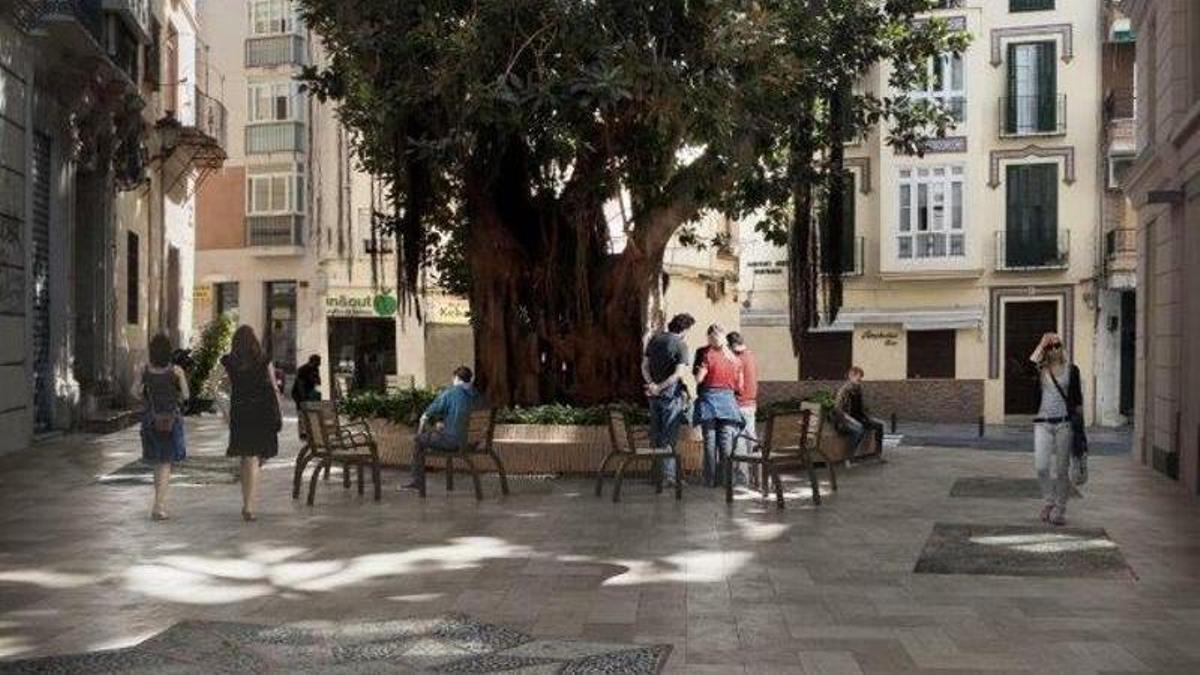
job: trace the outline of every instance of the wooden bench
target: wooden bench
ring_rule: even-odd
[[[459,448],[449,450],[426,448],[425,457],[437,457],[445,460],[446,484],[447,491],[453,491],[454,464],[455,460],[461,460],[466,467],[472,478],[476,499],[482,501],[482,490],[477,466],[473,458],[490,458],[495,465],[498,472],[502,495],[508,495],[510,492],[504,467],[500,457],[494,448],[495,413],[494,409],[488,408],[471,412],[469,418],[466,439]],[[419,494],[423,499],[426,495],[426,484],[424,480],[419,483]]]
[[[836,475],[834,465],[822,450],[823,412],[820,405],[805,403],[798,412],[777,413],[768,417],[763,438],[759,440],[745,433],[741,436],[759,449],[757,454],[736,449],[725,459],[726,493],[726,502],[733,502],[732,468],[734,462],[742,462],[761,467],[762,475],[760,481],[762,496],[766,499],[772,484],[775,490],[777,506],[784,509],[785,502],[779,473],[781,469],[798,467],[807,472],[815,504],[821,504],[820,488],[815,467],[815,460],[817,456],[823,460],[829,472],[832,490],[837,491]]]
[[[311,476],[307,500],[308,505],[313,506],[317,482],[323,469],[328,476],[329,467],[335,463],[343,465],[343,484],[347,489],[350,485],[350,466],[358,467],[358,491],[360,495],[364,493],[364,467],[371,466],[375,501],[381,500],[381,476],[377,446],[370,428],[365,422],[348,420],[338,415],[336,402],[330,401],[303,402],[300,407],[300,424],[307,438],[297,457],[294,471],[293,498],[298,498],[304,470],[309,463],[316,460],[317,464]]]
[[[611,450],[603,459],[597,472],[597,481],[595,491],[597,497],[601,497],[606,468],[611,460],[619,459],[614,476],[613,502],[619,502],[624,472],[629,464],[636,461],[647,461],[651,464],[656,480],[656,493],[661,493],[666,460],[674,458],[675,467],[674,486],[676,499],[682,499],[682,460],[672,447],[653,447],[646,432],[635,433],[629,426],[622,411],[614,409],[609,412],[609,427]]]

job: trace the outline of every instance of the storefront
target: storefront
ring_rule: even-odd
[[[393,293],[367,288],[330,289],[324,300],[328,361],[330,370],[343,393],[366,390],[382,391],[389,387],[407,383],[398,383],[397,299]]]

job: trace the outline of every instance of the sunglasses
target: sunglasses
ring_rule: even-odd
[[[1055,342],[1047,345],[1047,349],[1061,349],[1062,347],[1062,343]]]

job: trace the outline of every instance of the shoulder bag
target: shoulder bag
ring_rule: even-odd
[[[154,397],[150,391],[149,385],[144,385],[145,395],[150,407],[153,431],[161,436],[171,436],[176,422],[176,412],[170,412],[164,413],[158,412],[154,404]],[[144,381],[149,372],[146,371],[143,374]]]
[[[1088,453],[1088,443],[1081,411],[1072,405],[1068,396],[1052,373],[1048,371],[1047,373],[1060,395],[1067,404],[1068,418],[1072,431],[1072,451],[1069,468],[1071,480],[1075,485],[1080,486],[1086,483],[1088,479],[1087,457]],[[1068,369],[1068,378],[1074,377],[1074,366]]]

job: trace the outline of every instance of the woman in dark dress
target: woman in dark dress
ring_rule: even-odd
[[[260,466],[267,459],[278,454],[278,433],[282,424],[280,408],[273,369],[251,327],[243,324],[234,334],[230,353],[222,357],[221,362],[226,372],[230,389],[229,423],[230,435],[227,456],[241,457],[241,476],[243,499],[242,517],[248,521],[255,520],[254,509]]]

